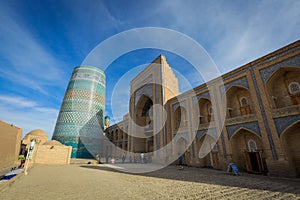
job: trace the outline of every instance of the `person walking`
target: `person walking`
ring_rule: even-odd
[[[122,156],[122,163],[126,162],[125,161],[125,159],[126,157],[124,153]]]
[[[140,157],[141,155],[141,163],[144,163],[144,155],[145,157],[144,153],[141,153]]]
[[[178,163],[179,165],[178,169],[181,170],[183,169],[183,159],[181,154],[179,154],[178,157]]]

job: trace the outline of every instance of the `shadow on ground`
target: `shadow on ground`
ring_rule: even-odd
[[[113,173],[119,173],[126,174],[130,176],[141,176],[159,178],[175,180],[208,184],[219,185],[224,186],[244,188],[260,190],[275,191],[273,192],[287,193],[300,194],[300,179],[294,178],[289,178],[271,177],[262,175],[258,175],[243,173],[239,176],[229,174],[223,171],[215,170],[211,169],[190,167],[185,167],[184,170],[178,170],[177,166],[171,165],[165,168],[152,172],[140,174],[133,174],[122,172],[104,165],[82,165],[79,167],[95,170],[109,171]]]

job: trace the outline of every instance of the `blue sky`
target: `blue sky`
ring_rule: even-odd
[[[115,0],[103,1],[69,1],[54,1],[12,0],[8,1],[0,0],[0,119],[23,128],[23,135],[36,128],[42,128],[51,137],[66,87],[74,67],[80,65],[89,52],[95,48],[99,43],[116,34],[133,28],[150,27],[160,27],[172,29],[187,35],[202,45],[215,62],[222,74],[240,66],[299,39],[300,33],[300,1],[241,1],[155,1],[119,1]],[[161,53],[165,54],[170,65],[190,79],[193,86],[200,84],[201,80],[193,80],[191,67],[188,62],[171,53],[153,49],[145,49],[128,53],[115,60],[106,70],[107,82],[107,114],[112,115],[109,106],[114,85],[123,74],[135,67],[152,61]],[[124,87],[123,92],[120,96],[120,109],[116,120],[126,113],[129,85]],[[139,71],[135,71],[130,75],[134,76]],[[181,86],[181,90],[185,90],[185,86]]]

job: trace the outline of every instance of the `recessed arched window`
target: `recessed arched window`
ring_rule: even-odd
[[[246,97],[242,97],[240,100],[241,106],[243,107],[248,105],[248,101]]]
[[[291,82],[289,85],[289,92],[292,94],[296,94],[300,93],[300,86],[298,82]]]
[[[145,104],[142,111],[142,115],[143,117],[148,116],[150,116],[148,115],[153,113],[150,113],[150,110],[153,105],[153,103],[151,99],[149,98]]]
[[[257,149],[257,145],[255,141],[251,139],[248,141],[248,148],[250,152],[252,152],[256,150]]]

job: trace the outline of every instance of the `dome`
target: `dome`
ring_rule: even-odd
[[[34,139],[35,139],[37,144],[41,144],[47,141],[48,141],[48,136],[43,130],[39,129],[34,129],[36,130],[33,130],[26,134],[26,135],[23,140],[23,144],[29,144],[33,138]]]
[[[55,140],[51,140],[46,142],[42,145],[47,145],[56,146],[54,145],[58,146],[60,146],[64,145],[59,142],[60,141]]]
[[[47,136],[48,138],[47,134],[42,130],[40,129],[37,129],[30,131],[25,137],[28,135],[35,136]]]

